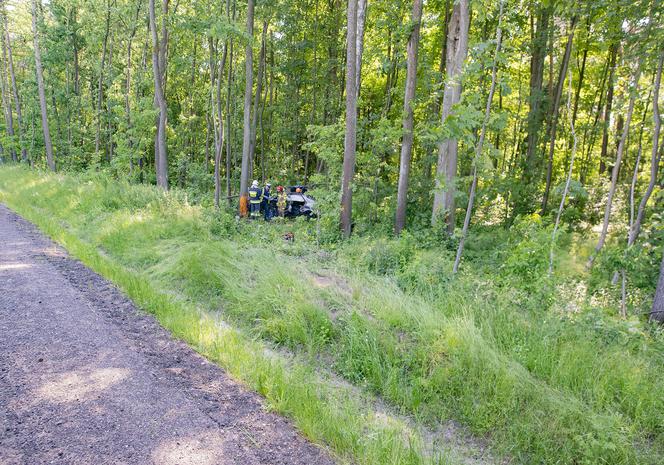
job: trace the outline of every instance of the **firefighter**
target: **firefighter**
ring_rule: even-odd
[[[277,211],[279,217],[284,217],[286,212],[287,204],[287,195],[285,191],[283,186],[277,186]]]
[[[271,189],[271,185],[268,181],[264,187],[262,191],[262,196],[261,207],[263,211],[265,221],[270,221],[273,215],[270,204]]]
[[[254,180],[249,191],[250,211],[250,215],[251,219],[257,219],[260,215],[260,210],[261,204],[263,197],[263,189],[259,188],[258,181]]]

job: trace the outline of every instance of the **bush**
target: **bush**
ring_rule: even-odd
[[[427,295],[435,295],[445,291],[447,285],[453,278],[452,270],[454,257],[449,251],[437,249],[438,250],[418,251],[397,276],[397,281],[400,287],[408,292],[419,293]]]
[[[514,234],[509,238],[509,252],[502,267],[504,272],[512,276],[521,278],[525,280],[529,279],[533,274],[537,274],[545,272],[548,266],[548,254],[551,236],[551,232],[542,225],[541,216],[534,214],[529,216],[517,218],[513,227]]]
[[[578,180],[571,180],[566,199],[565,207],[561,216],[561,221],[570,226],[576,228],[583,222],[587,220],[586,209],[589,198],[589,193]],[[552,206],[551,214],[554,219],[557,213],[557,209],[561,201],[565,186],[564,182],[554,188],[550,205]]]
[[[362,268],[380,275],[392,275],[399,272],[407,266],[416,249],[416,242],[413,236],[406,231],[398,238],[385,238],[371,239],[371,238],[356,240],[352,247],[346,250],[351,256],[356,264]]]

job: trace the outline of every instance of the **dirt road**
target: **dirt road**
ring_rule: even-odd
[[[0,464],[117,464],[280,464],[333,464],[327,453],[303,439],[285,419],[264,410],[259,396],[248,391],[227,376],[222,369],[208,362],[184,344],[175,340],[149,316],[137,311],[133,304],[109,283],[79,263],[67,257],[66,253],[28,223],[0,204]]]

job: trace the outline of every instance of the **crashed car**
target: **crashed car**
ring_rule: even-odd
[[[309,218],[315,217],[315,199],[312,197],[306,194],[307,190],[306,186],[291,186],[287,195],[287,206],[285,214],[286,217],[292,217],[305,216]]]
[[[315,199],[306,193],[308,189],[306,186],[296,185],[298,186],[291,186],[286,188],[287,192],[287,202],[284,216],[288,218],[293,218],[303,216],[310,218],[316,217],[315,210]],[[277,206],[277,196],[271,196],[269,204],[270,208],[273,209],[274,215],[272,216],[276,216]]]

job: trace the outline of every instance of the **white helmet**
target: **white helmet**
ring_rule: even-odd
[[[258,181],[256,180],[255,179],[252,183],[252,187],[258,187]]]

